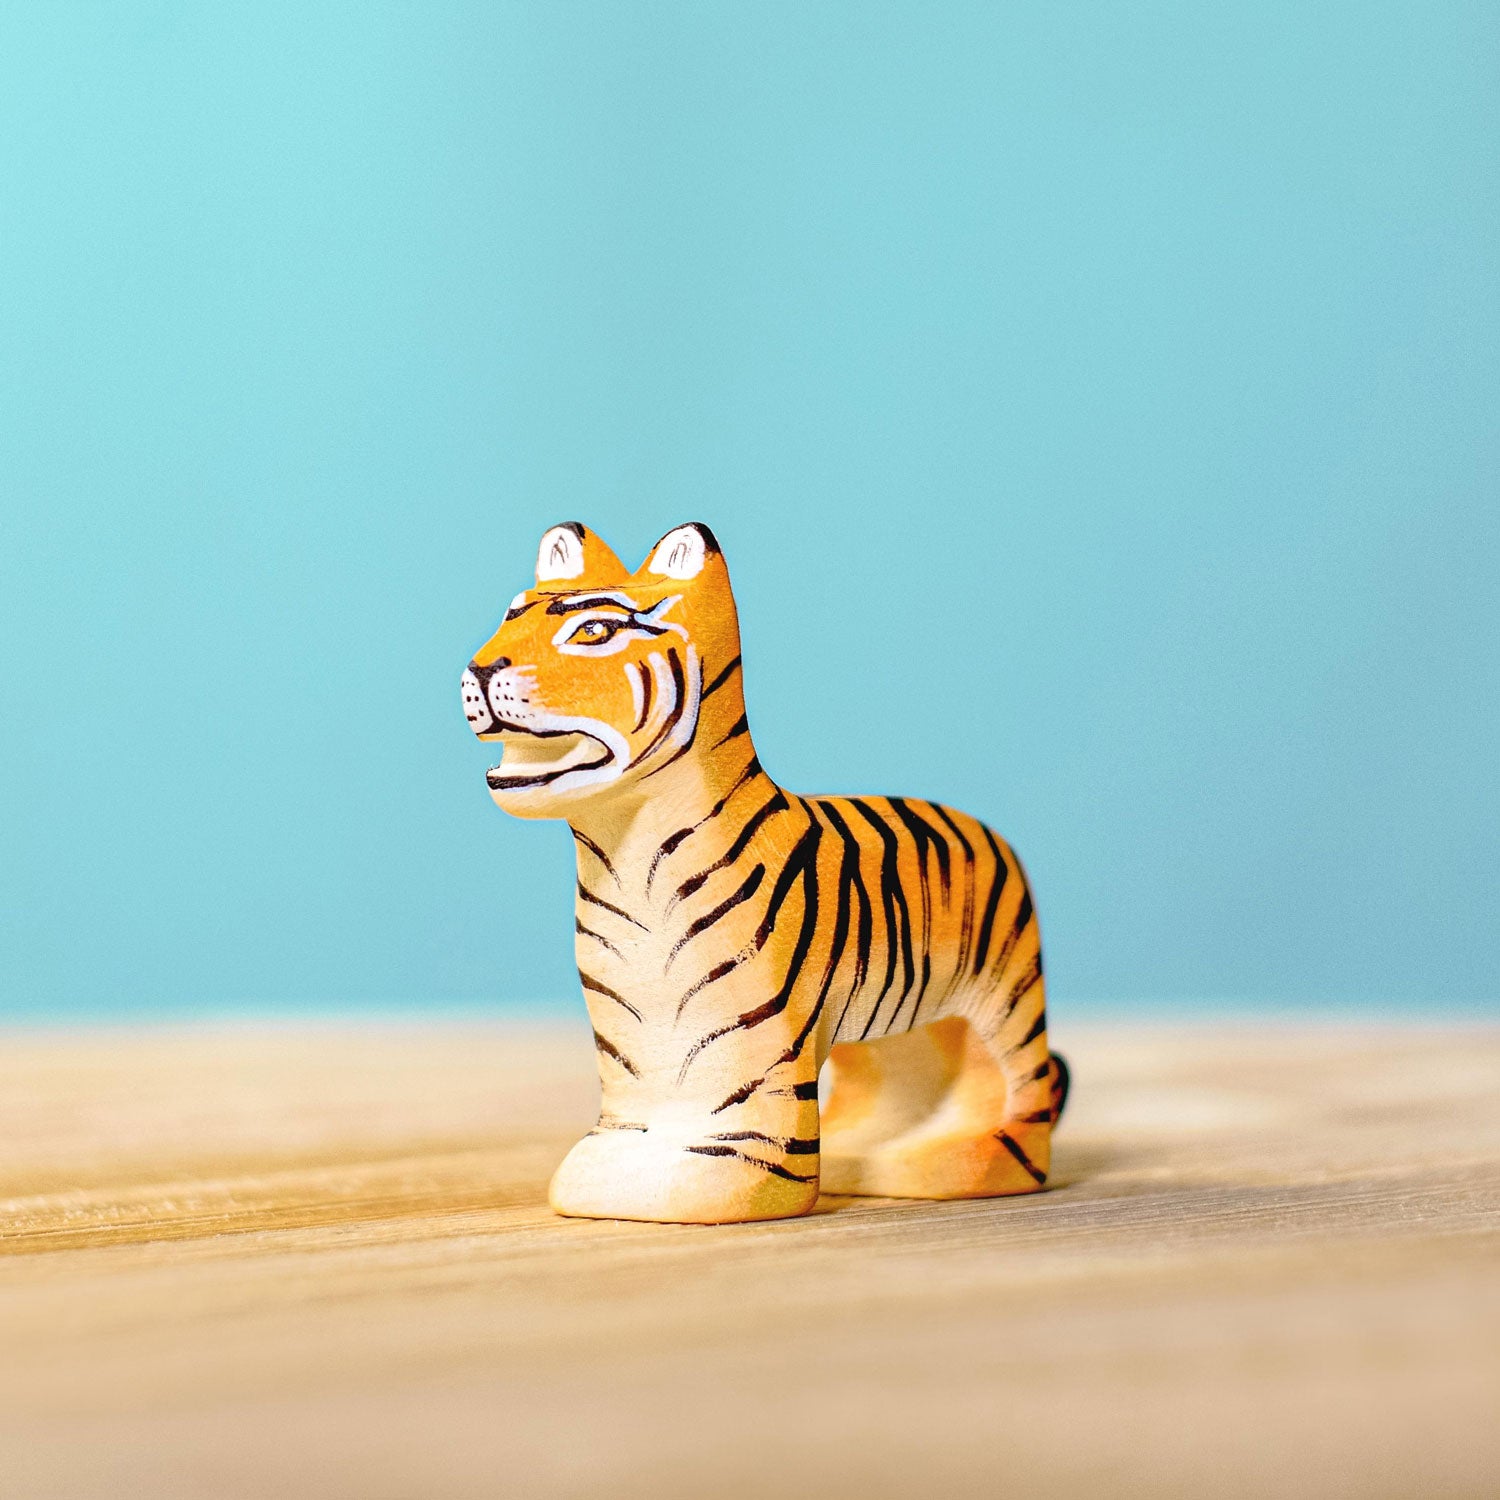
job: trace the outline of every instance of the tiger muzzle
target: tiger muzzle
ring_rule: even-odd
[[[472,730],[480,736],[496,733],[505,728],[518,727],[506,723],[501,710],[507,695],[501,674],[512,665],[508,658],[502,657],[483,665],[471,661],[461,677],[461,693],[465,716]]]

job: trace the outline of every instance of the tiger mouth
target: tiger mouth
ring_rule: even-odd
[[[502,761],[485,772],[487,784],[492,791],[513,791],[543,786],[572,773],[596,770],[608,764],[612,758],[610,750],[598,739],[582,731],[568,730],[527,730],[507,727],[482,738],[499,740],[502,746]]]

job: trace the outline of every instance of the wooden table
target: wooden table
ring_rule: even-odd
[[[592,1047],[578,1027],[376,1023],[4,1036],[0,1052],[0,1496],[414,1499],[515,1496],[1306,1496],[1475,1497],[1500,1495],[1500,1030],[1270,1024],[1067,1027],[1053,1034],[1074,1065],[1075,1093],[1057,1146],[1056,1190],[1029,1198],[938,1204],[826,1199],[806,1220],[718,1229],[559,1220],[544,1206],[547,1173],[592,1116]]]

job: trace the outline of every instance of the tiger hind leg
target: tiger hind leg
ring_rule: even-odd
[[[1045,1041],[1003,1054],[966,1019],[955,1014],[899,1035],[833,1046],[829,1059],[833,1087],[822,1115],[821,1187],[827,1193],[937,1199],[993,1196],[1034,1192],[1044,1185],[1050,1164],[1050,1135],[1066,1089],[1066,1067],[1047,1053]]]

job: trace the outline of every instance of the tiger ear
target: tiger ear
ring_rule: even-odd
[[[624,578],[626,570],[612,550],[598,537],[579,522],[565,522],[551,528],[540,539],[536,565],[536,579],[538,584],[560,581],[587,583],[617,581]]]
[[[710,560],[722,554],[712,530],[702,523],[689,523],[675,528],[662,537],[653,549],[641,572],[680,580],[696,579]]]

